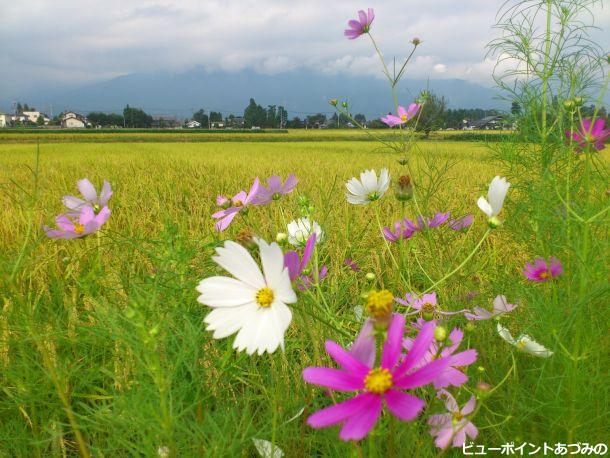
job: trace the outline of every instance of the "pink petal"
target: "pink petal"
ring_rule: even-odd
[[[478,430],[475,425],[471,422],[468,422],[466,426],[465,425],[464,430],[468,436],[472,439],[476,438],[478,434]]]
[[[473,412],[476,405],[476,400],[475,396],[472,396],[469,400],[464,406],[461,410],[461,414],[465,416]]]
[[[466,437],[466,432],[465,434],[464,428],[460,428],[456,433],[454,436],[453,441],[453,446],[456,447],[461,447],[464,445]]]
[[[412,395],[395,390],[389,390],[385,393],[384,398],[388,408],[393,415],[404,421],[409,421],[414,419],[418,415],[425,405],[424,401]]]
[[[367,319],[356,339],[350,349],[350,354],[361,362],[369,367],[373,367],[375,361],[376,353],[374,330],[374,325],[372,319]]]
[[[113,194],[110,183],[109,182],[105,180],[104,182],[101,190],[98,204],[101,206],[105,206]]]
[[[79,190],[85,199],[90,202],[96,202],[98,197],[94,186],[89,180],[85,178],[78,181],[77,186]]]
[[[605,126],[605,120],[602,118],[597,118],[594,123],[591,131],[591,135],[594,137],[598,137],[603,131]]]
[[[290,280],[293,281],[298,277],[301,272],[299,266],[300,268],[300,261],[298,253],[294,251],[290,251],[284,254],[284,266],[288,269]]]
[[[380,396],[369,393],[365,393],[361,395],[363,399],[360,409],[348,418],[340,432],[340,438],[345,441],[352,440],[360,440],[366,436],[376,423],[382,411],[382,400]]]
[[[428,384],[437,378],[446,368],[449,362],[448,358],[439,358],[425,365],[413,373],[394,380],[395,386],[405,389],[410,389],[419,387]]]
[[[284,184],[283,189],[284,194],[287,194],[293,191],[295,187],[298,183],[298,179],[297,178],[294,174],[290,174],[287,178]]]
[[[386,341],[383,346],[381,360],[381,367],[392,370],[401,356],[401,349],[405,325],[405,317],[400,314],[393,314],[391,322],[388,329]]]
[[[359,390],[364,388],[364,381],[362,377],[357,377],[349,373],[339,370],[331,368],[315,367],[308,367],[303,372],[303,378],[306,382],[320,386],[330,388],[337,391],[352,391]]]
[[[336,343],[328,340],[325,345],[326,350],[329,355],[339,366],[352,375],[359,379],[363,379],[367,375],[370,370],[370,366],[367,366],[360,361],[351,354]]]
[[[363,393],[338,404],[327,407],[311,415],[307,420],[308,425],[314,428],[324,428],[342,422],[360,410],[366,403],[366,399]]]
[[[436,326],[436,322],[432,321],[425,324],[415,339],[411,348],[400,366],[394,373],[395,378],[399,378],[406,373],[424,358],[434,338],[434,330]]]

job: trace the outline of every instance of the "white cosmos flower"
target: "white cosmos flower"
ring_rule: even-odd
[[[522,334],[516,339],[513,338],[508,329],[497,323],[497,330],[501,338],[510,344],[522,351],[542,358],[547,358],[553,355],[553,352],[547,349],[547,348],[533,340],[528,334]]]
[[[487,200],[482,195],[477,202],[478,206],[490,219],[498,215],[502,209],[506,194],[511,184],[503,177],[495,176],[491,182],[489,187]]]
[[[347,201],[352,204],[364,205],[376,200],[380,199],[389,188],[390,180],[388,169],[383,168],[378,179],[375,170],[367,170],[361,173],[360,180],[354,177],[349,180],[346,184],[348,192],[346,193]]]
[[[316,243],[323,242],[324,234],[318,223],[307,218],[301,218],[292,221],[287,225],[288,237],[288,242],[295,247],[303,247],[312,233],[316,233]]]
[[[286,304],[294,303],[298,299],[292,288],[288,271],[284,266],[284,259],[282,251],[276,242],[269,244],[260,239],[256,239],[262,262],[262,272],[257,263],[246,249],[237,243],[230,241],[225,242],[224,247],[217,248],[213,260],[236,278],[216,276],[203,279],[197,287],[199,293],[198,302],[214,308],[204,319],[208,330],[213,331],[213,337],[219,339],[237,333],[233,346],[239,351],[245,350],[250,355],[256,352],[260,355],[266,352],[272,353],[280,346],[283,350],[285,332],[291,322],[292,314]]]

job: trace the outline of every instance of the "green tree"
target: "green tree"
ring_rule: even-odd
[[[37,126],[43,126],[44,124],[44,115],[40,114],[38,117],[36,122]]]
[[[444,125],[446,114],[446,106],[447,104],[445,98],[441,96],[440,97],[431,92],[424,92],[421,97],[425,101],[418,120],[417,127],[417,131],[423,132],[427,138],[430,134],[430,133],[439,129]]]
[[[208,128],[209,126],[209,118],[208,116],[203,109],[201,109],[194,113],[192,119],[198,122],[202,125],[203,128]]]
[[[147,128],[151,127],[153,121],[152,117],[139,108],[131,108],[128,104],[123,111],[123,115],[126,127],[135,128]]]

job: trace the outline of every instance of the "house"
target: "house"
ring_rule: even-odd
[[[504,122],[503,117],[495,115],[497,116],[487,116],[481,119],[470,122],[466,129],[470,130],[498,130],[503,128]]]
[[[37,111],[24,111],[23,110],[22,115],[26,116],[28,121],[31,123],[37,123],[38,119],[41,114],[41,112]]]
[[[69,111],[64,113],[62,117],[61,124],[61,128],[85,128],[87,123],[86,118],[74,112]]]
[[[11,118],[10,120],[10,116],[4,113],[0,112],[0,127],[5,127],[10,124]]]
[[[191,120],[187,122],[185,126],[188,128],[199,128],[201,127],[201,123],[195,120]]]
[[[213,129],[217,128],[220,129],[224,129],[225,127],[225,123],[223,122],[211,122],[210,125],[211,128]]]

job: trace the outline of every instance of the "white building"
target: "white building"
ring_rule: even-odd
[[[28,121],[32,123],[36,123],[37,122],[39,117],[42,114],[38,111],[24,111],[23,110],[22,115],[26,116]]]
[[[82,128],[86,127],[86,119],[80,115],[74,112],[65,112],[62,117],[61,126],[64,128]]]
[[[195,120],[191,120],[186,123],[186,127],[189,128],[199,128],[201,127],[201,123]]]
[[[0,127],[6,127],[10,122],[10,116],[6,114],[0,112]]]

